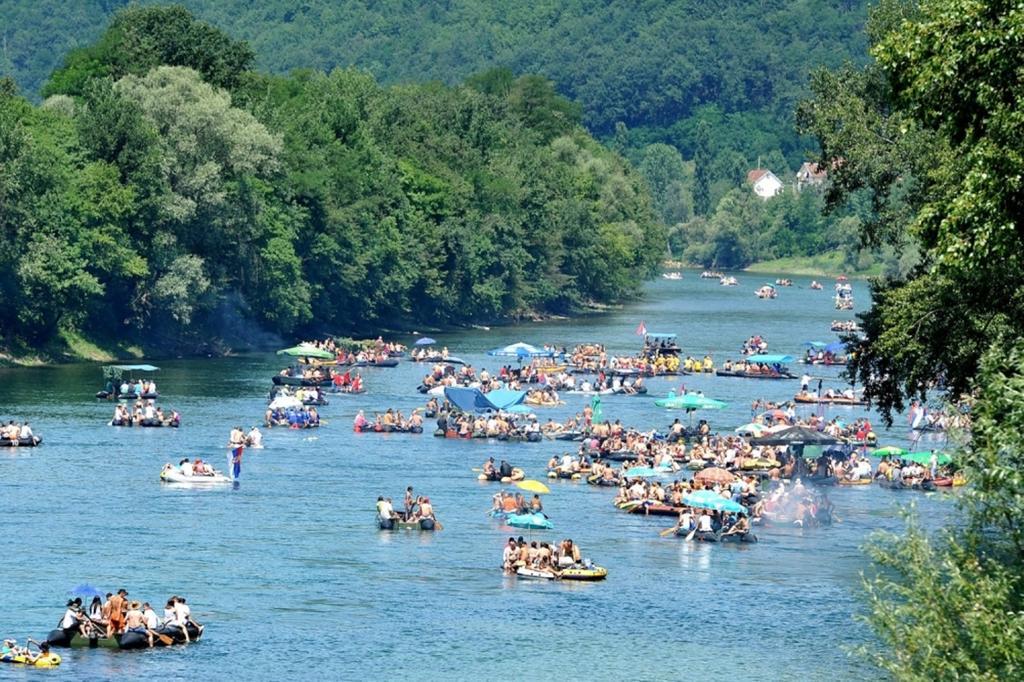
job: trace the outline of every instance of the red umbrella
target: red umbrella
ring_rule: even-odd
[[[724,469],[712,467],[698,471],[694,476],[694,480],[703,483],[713,483],[728,484],[735,480],[736,476],[730,472]]]

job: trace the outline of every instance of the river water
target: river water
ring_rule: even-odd
[[[367,395],[334,398],[322,413],[328,424],[314,432],[266,431],[266,450],[246,452],[241,482],[235,489],[191,490],[162,485],[157,478],[163,462],[198,456],[222,466],[230,426],[257,424],[279,359],[269,354],[233,358],[159,361],[162,403],[184,414],[181,429],[118,429],[106,425],[113,407],[90,399],[102,382],[98,365],[0,370],[0,418],[30,419],[44,446],[0,451],[0,505],[8,546],[0,555],[0,575],[8,587],[0,604],[0,634],[41,638],[57,623],[70,587],[85,582],[161,605],[170,594],[184,594],[207,631],[199,645],[135,652],[63,650],[62,678],[261,679],[352,679],[427,675],[428,679],[534,678],[651,679],[861,679],[880,675],[844,650],[870,640],[870,632],[856,620],[860,572],[869,567],[860,547],[872,530],[900,528],[899,509],[915,499],[925,516],[942,519],[951,507],[949,495],[889,491],[873,487],[836,489],[830,493],[842,522],[825,529],[763,528],[758,545],[711,545],[658,536],[671,522],[621,513],[611,506],[611,490],[555,480],[544,504],[556,530],[533,534],[554,541],[570,536],[610,574],[603,584],[535,583],[503,577],[498,567],[508,530],[486,516],[495,485],[479,483],[471,470],[488,457],[504,458],[542,480],[544,465],[565,443],[518,444],[437,439],[430,435],[354,434],[350,423],[356,411],[400,407],[405,413],[424,402],[414,389],[425,366],[411,363],[366,372]],[[768,338],[770,352],[798,354],[804,340],[834,340],[829,321],[852,316],[832,310],[830,291],[811,291],[804,277],[771,301],[756,300],[752,290],[772,276],[739,274],[741,286],[728,289],[688,271],[683,281],[652,281],[643,300],[613,314],[435,336],[454,353],[494,372],[498,364],[483,351],[520,340],[535,344],[603,341],[611,352],[636,352],[641,320],[651,332],[678,332],[685,353],[735,358],[742,340],[757,332]],[[722,432],[749,421],[752,398],[789,399],[798,383],[686,376],[685,385],[731,403],[728,409],[705,415]],[[445,531],[438,533],[379,532],[372,512],[378,493],[397,499],[409,484],[431,497]],[[675,417],[652,404],[681,380],[651,380],[651,397],[604,397],[604,416],[646,429],[665,426]],[[900,421],[891,431],[880,430],[882,444],[907,445],[908,431]],[[541,412],[561,419],[582,408],[587,398],[566,395],[569,405]],[[854,283],[858,304],[866,304],[866,285]],[[0,671],[27,679],[36,671]],[[814,376],[835,376],[834,369],[814,369]],[[850,418],[862,412],[836,408]]]

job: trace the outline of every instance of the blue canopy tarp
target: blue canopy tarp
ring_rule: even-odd
[[[506,520],[506,524],[512,527],[524,529],[535,529],[540,530],[553,528],[553,523],[541,513],[530,513],[529,514],[513,515],[508,516]]]
[[[540,348],[521,342],[503,347],[487,351],[487,355],[502,357],[517,357],[521,358],[528,357],[550,357],[554,355],[553,351]]]
[[[515,405],[521,404],[527,395],[525,391],[513,391],[506,389],[501,389],[485,394],[476,388],[446,387],[444,391],[445,398],[458,408],[464,412],[482,412],[507,409]]]
[[[815,349],[824,349],[829,345],[825,342],[819,341],[806,341],[802,346]]]
[[[826,346],[824,350],[829,353],[836,354],[845,354],[847,349],[845,343],[841,341],[837,341],[831,343]]]
[[[790,363],[794,361],[793,357],[789,355],[771,354],[759,354],[749,356],[745,359],[749,363],[780,364]]]
[[[527,391],[518,391],[502,388],[485,393],[484,397],[495,409],[504,410],[522,403],[527,395]]]
[[[415,345],[419,346],[428,345],[432,345],[436,343],[435,339],[428,337],[423,337],[415,341]]]

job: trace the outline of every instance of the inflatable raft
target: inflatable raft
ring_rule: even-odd
[[[525,567],[519,567],[516,571],[516,576],[524,578],[543,580],[552,580],[557,577],[551,572]]]
[[[411,530],[434,531],[436,525],[434,519],[421,519],[417,521],[406,521],[399,519],[383,519],[378,517],[378,525],[381,530]]]
[[[0,439],[0,447],[34,447],[40,445],[42,442],[42,437],[34,436],[29,438],[20,438],[16,440],[12,439]]]
[[[840,479],[835,482],[839,485],[848,486],[858,486],[869,485],[872,483],[872,479]]]
[[[824,397],[814,398],[798,395],[793,398],[793,402],[807,404],[828,404],[854,406],[864,406],[868,404],[867,401],[854,398],[854,399],[843,397]]]
[[[114,394],[105,390],[101,390],[96,393],[96,399],[109,400],[115,399],[120,400],[133,401],[140,398],[144,400],[157,400],[160,396],[158,392],[145,392],[140,395],[132,391],[122,393]]]
[[[768,379],[772,380],[791,379],[797,379],[795,375],[787,373],[771,373],[749,372],[740,372],[720,369],[715,371],[715,376],[726,377],[733,377],[757,379]]]
[[[591,473],[591,469],[582,469],[578,471],[567,471],[560,469],[549,469],[546,476],[550,479],[558,479],[579,480],[585,476],[587,476]]]
[[[478,480],[482,481],[499,482],[506,484],[513,482],[520,481],[525,478],[525,472],[520,468],[516,467],[512,469],[512,475],[508,477],[501,477],[496,471],[494,477],[489,478],[484,474],[482,473],[478,475]]]
[[[196,485],[208,485],[229,484],[233,482],[231,478],[219,472],[209,475],[202,474],[198,475],[184,475],[180,471],[176,470],[163,470],[160,474],[160,480],[163,482]]]
[[[131,420],[127,421],[119,420],[112,420],[109,424],[116,427],[129,427],[136,426],[150,428],[158,428],[162,427],[177,428],[180,426],[180,421],[174,421],[164,422],[154,419],[145,419],[136,423]]]
[[[561,579],[575,581],[597,581],[604,580],[608,575],[607,569],[595,565],[590,567],[580,566],[576,566],[564,569],[561,573]]]
[[[357,433],[400,433],[423,434],[423,426],[414,426],[403,429],[393,425],[382,425],[378,427],[374,424],[369,423],[359,427],[354,425],[353,431]]]
[[[78,632],[77,627],[67,630],[55,629],[47,636],[46,643],[52,647],[71,648],[99,648],[140,649],[149,648],[149,639],[146,632],[128,631],[110,638],[103,637],[89,638],[83,636]],[[186,644],[185,635],[180,627],[176,626],[161,625],[153,631],[170,639],[171,644]],[[201,638],[204,630],[204,626],[189,622],[187,626],[189,641],[194,642]],[[168,645],[158,637],[154,637],[153,645],[157,647]]]

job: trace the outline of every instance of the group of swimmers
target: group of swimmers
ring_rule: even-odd
[[[129,601],[127,590],[121,588],[115,594],[107,592],[105,601],[98,596],[94,597],[88,609],[83,609],[83,603],[80,597],[68,601],[59,628],[66,631],[77,630],[83,637],[94,639],[102,637],[109,638],[128,632],[135,632],[147,635],[149,644],[153,647],[155,630],[162,627],[180,628],[186,642],[190,641],[188,625],[200,626],[192,618],[190,609],[185,598],[177,595],[171,596],[165,605],[163,618],[159,617],[149,602]]]
[[[25,443],[37,444],[40,440],[33,432],[27,420],[20,424],[20,425],[11,419],[6,425],[0,424],[0,441],[7,441],[7,444],[15,446]]]
[[[302,429],[319,427],[322,421],[315,406],[305,406],[303,407],[281,408],[267,409],[265,416],[265,426],[269,428],[275,427],[287,427],[291,429]]]
[[[181,415],[175,410],[170,410],[169,414],[160,407],[155,405],[153,399],[136,401],[131,412],[125,404],[117,404],[111,423],[114,426],[166,426],[177,427],[181,425]]]

